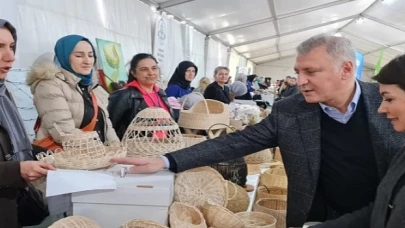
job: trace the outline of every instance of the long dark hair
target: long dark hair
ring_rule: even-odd
[[[153,60],[157,63],[158,63],[156,59],[153,55],[145,53],[138,53],[140,54],[136,54],[132,59],[130,63],[130,67],[128,75],[128,79],[127,83],[129,83],[135,80],[135,78],[131,73],[131,71],[135,71],[137,66],[141,60],[148,59],[148,58]]]

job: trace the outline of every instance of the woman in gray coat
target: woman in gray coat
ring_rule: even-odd
[[[25,188],[28,182],[36,180],[46,175],[48,170],[52,170],[55,168],[46,163],[37,161],[24,161],[27,160],[32,160],[31,150],[32,150],[31,144],[24,128],[24,125],[11,96],[4,83],[7,74],[10,70],[15,59],[16,40],[17,38],[15,28],[7,21],[0,19],[0,228],[15,228],[20,227],[17,216],[17,199],[18,189]],[[7,156],[12,153],[12,156]]]
[[[391,162],[387,173],[379,185],[374,203],[368,207],[362,209],[354,213],[345,215],[336,220],[329,221],[319,225],[311,226],[311,228],[371,228],[401,228],[405,227],[405,144],[402,150]],[[392,60],[381,69],[380,73],[373,78],[380,84],[380,93],[383,100],[377,112],[385,115],[391,122],[395,131],[401,132],[405,132],[405,54]]]

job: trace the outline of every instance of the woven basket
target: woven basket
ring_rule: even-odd
[[[205,136],[194,134],[183,134],[183,139],[186,148],[195,145],[204,141],[206,141],[207,138]]]
[[[200,210],[201,210],[203,214],[207,224],[209,227],[222,228],[243,228],[244,226],[244,222],[232,212],[225,208],[221,206],[208,203],[201,207],[200,206]]]
[[[241,212],[236,214],[244,223],[245,224],[245,228],[275,228],[276,226],[276,222],[277,222],[276,218],[270,215],[260,212]]]
[[[257,190],[257,192],[255,202],[261,199],[266,198],[273,198],[278,199],[287,200],[287,189],[283,189],[276,187],[270,187],[270,189],[269,189],[264,186],[259,186]]]
[[[96,222],[86,217],[80,216],[71,216],[69,217],[63,218],[57,221],[47,228],[102,228]]]
[[[124,135],[122,142],[128,149],[128,157],[156,157],[163,154],[184,148],[184,142],[179,127],[174,120],[173,120],[168,112],[161,108],[146,108],[137,114],[128,127]]]
[[[203,215],[199,210],[199,209],[193,206],[186,204],[178,202],[175,202],[171,205],[169,213],[170,219],[170,227],[173,228],[207,228],[207,226]]]
[[[191,129],[205,130],[209,129],[213,125],[219,123],[229,125],[230,121],[230,114],[229,107],[225,104],[221,102],[215,100],[207,99],[203,99],[197,103],[188,110],[184,110],[183,106],[186,102],[185,100],[181,107],[178,122],[179,126],[184,128]]]
[[[270,173],[276,175],[287,176],[286,173],[284,166],[276,166],[269,170]]]
[[[271,149],[267,149],[260,151],[246,156],[244,157],[247,164],[256,164],[269,163],[273,161],[273,156],[271,151],[269,150]]]
[[[272,189],[279,188],[280,190],[282,189],[286,194],[288,185],[287,177],[285,176],[271,174],[271,170],[267,170],[267,171],[263,173],[260,177],[260,185],[265,186],[269,191]],[[281,193],[270,192],[270,194],[273,194],[282,195]]]
[[[215,170],[211,168],[207,167],[201,167],[194,169],[188,170],[177,175],[175,182],[174,201],[186,203],[196,207],[205,205],[209,201],[222,206],[227,206],[227,189],[225,181],[221,175]]]
[[[275,151],[274,158],[275,160],[283,162],[281,154],[280,149],[277,147]]]
[[[122,225],[122,228],[168,228],[168,227],[155,222],[150,220],[135,219],[127,222]]]
[[[275,217],[277,221],[276,226],[276,228],[285,228],[286,226],[286,216],[287,202],[286,200],[278,199],[265,198],[257,201],[254,206],[254,211],[257,212],[262,212],[268,214],[269,214]]]
[[[231,182],[227,181],[228,195],[228,203],[226,208],[235,213],[245,211],[248,209],[250,201],[249,197],[245,189]]]
[[[46,152],[42,152],[36,155],[37,159],[53,165],[56,168],[64,169],[85,170],[92,170],[104,168],[114,165],[110,161],[112,158],[125,157],[127,153],[127,149],[119,144],[108,146],[103,146],[106,152],[101,153],[101,150],[97,153],[93,151],[83,155],[83,151],[77,152],[73,150],[67,151],[63,151],[59,149],[54,152],[50,151]]]

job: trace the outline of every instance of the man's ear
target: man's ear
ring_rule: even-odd
[[[355,72],[353,71],[355,71],[355,67],[354,63],[350,61],[347,61],[343,63],[342,70],[342,79],[347,80],[352,78]]]

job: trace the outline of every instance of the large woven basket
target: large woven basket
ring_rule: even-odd
[[[286,200],[278,199],[265,198],[257,201],[254,206],[254,211],[258,212],[262,212],[268,214],[269,214],[275,217],[277,221],[276,226],[276,228],[285,228],[286,226],[286,218],[287,202]]]
[[[114,165],[110,161],[112,158],[125,157],[127,153],[127,149],[119,144],[114,144],[116,145],[104,146],[103,145],[105,152],[100,151],[96,152],[97,151],[88,152],[86,155],[83,151],[79,152],[72,150],[65,151],[58,149],[54,152],[50,151],[46,152],[42,152],[36,155],[37,159],[53,165],[56,168],[64,169],[85,170],[92,170],[104,168]]]
[[[171,205],[169,213],[170,220],[170,227],[173,228],[207,228],[207,226],[203,215],[199,210],[199,209],[193,206],[183,203],[177,202],[175,202]]]
[[[272,188],[272,187],[269,189],[264,186],[260,186],[257,188],[257,192],[255,201],[257,201],[264,198],[273,198],[278,199],[287,200],[287,189],[285,189],[285,191],[281,189],[276,187]]]
[[[80,216],[71,216],[69,217],[63,218],[57,221],[47,228],[102,228],[96,222],[86,217]]]
[[[244,157],[247,164],[254,164],[271,163],[273,160],[273,156],[271,151],[269,150],[271,149],[267,149],[260,151],[246,156]]]
[[[244,226],[244,222],[232,212],[225,208],[221,206],[208,203],[201,207],[200,206],[200,210],[201,210],[203,214],[207,224],[209,227],[222,228],[243,228]]]
[[[228,195],[228,203],[226,208],[235,213],[245,211],[248,209],[250,201],[249,197],[245,189],[231,182],[227,181]]]
[[[212,202],[219,205],[223,206],[227,206],[227,188],[226,183],[222,176],[215,170],[211,168],[207,167],[199,167],[201,168],[192,169],[178,174],[175,181],[174,201],[186,203],[196,207],[205,205],[207,201],[208,202]]]
[[[128,127],[121,142],[128,148],[128,157],[156,157],[163,154],[184,148],[184,142],[179,127],[174,120],[173,120],[168,112],[161,108],[146,108],[137,114]]]
[[[197,103],[188,110],[184,110],[183,106],[186,102],[184,101],[180,111],[178,122],[179,126],[184,128],[191,129],[205,130],[209,129],[213,125],[219,123],[229,125],[230,121],[230,114],[228,105],[218,101],[209,99],[203,99]]]
[[[277,222],[276,218],[270,215],[260,212],[241,212],[236,214],[244,223],[245,224],[245,228],[276,228],[276,222]]]
[[[123,224],[122,228],[168,228],[168,227],[155,222],[150,220],[134,219],[135,220],[131,220]]]
[[[185,147],[189,147],[197,144],[207,140],[208,139],[204,136],[195,134],[183,134],[183,140],[185,144]]]

